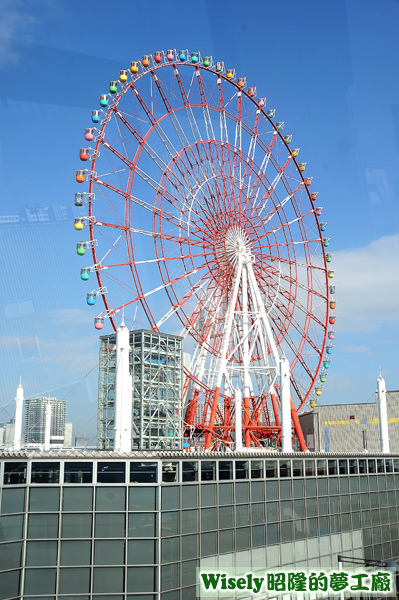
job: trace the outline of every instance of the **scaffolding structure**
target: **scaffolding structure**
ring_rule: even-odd
[[[130,347],[129,364],[133,382],[132,391],[132,450],[169,449],[182,449],[183,430],[182,425],[183,354],[182,337],[145,330],[130,331],[129,338]],[[98,441],[98,447],[102,449],[114,449],[115,374],[116,370],[116,334],[100,336],[99,383]]]

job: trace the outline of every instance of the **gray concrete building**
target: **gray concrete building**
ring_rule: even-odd
[[[309,451],[320,452],[362,452],[366,450],[373,453],[381,451],[379,414],[377,402],[375,401],[368,403],[317,406],[312,410],[299,416],[300,422],[307,446]],[[386,391],[388,419],[388,429],[391,453],[399,453],[399,391]]]

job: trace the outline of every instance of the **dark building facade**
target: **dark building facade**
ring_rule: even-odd
[[[228,570],[239,566],[262,574],[267,569],[336,569],[338,554],[381,560],[397,560],[399,556],[399,455],[313,455],[258,452],[212,454],[168,451],[124,454],[96,451],[38,452],[2,453],[0,466],[0,599],[127,600],[196,600],[196,567]]]

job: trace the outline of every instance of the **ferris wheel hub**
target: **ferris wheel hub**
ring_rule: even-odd
[[[243,263],[254,262],[254,256],[252,250],[250,238],[243,228],[239,227],[232,227],[227,232],[224,245],[226,255],[231,264],[235,266],[240,257]]]

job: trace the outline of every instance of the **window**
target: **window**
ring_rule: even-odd
[[[178,480],[178,463],[176,462],[170,462],[166,463],[162,463],[162,482],[168,483],[171,482],[177,482]]]
[[[157,463],[136,462],[132,462],[130,465],[130,483],[157,483]]]
[[[5,463],[4,470],[4,485],[9,485],[26,484],[26,462],[12,462],[10,463]]]
[[[236,479],[248,479],[249,472],[249,468],[248,461],[243,461],[237,460],[235,464],[235,473]]]
[[[276,478],[277,476],[277,461],[273,460],[266,460],[266,478]]]
[[[216,462],[214,461],[202,461],[201,464],[201,480],[204,481],[212,481],[216,479]]]
[[[232,461],[219,461],[219,479],[222,480],[229,480],[233,479],[233,470]]]
[[[33,483],[48,484],[59,483],[60,463],[56,462],[33,462],[32,465],[31,482]]]
[[[64,483],[92,483],[92,479],[93,465],[91,462],[65,462],[64,471]]]
[[[251,478],[254,479],[258,479],[263,478],[263,461],[261,460],[252,460],[251,463]]]
[[[187,482],[196,481],[198,480],[198,463],[196,462],[189,462],[183,461],[182,466],[182,478],[183,482]],[[202,474],[202,480],[203,478],[203,472]]]
[[[125,483],[125,474],[126,464],[123,462],[97,462],[97,483]]]

